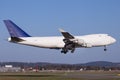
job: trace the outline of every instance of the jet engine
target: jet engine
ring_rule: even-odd
[[[79,45],[83,45],[84,44],[84,40],[80,39],[72,39],[71,42],[72,40],[74,44],[75,43]]]
[[[93,45],[89,43],[85,43],[85,48],[91,48],[92,46]]]

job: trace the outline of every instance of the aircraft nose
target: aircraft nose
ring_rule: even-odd
[[[113,37],[111,40],[112,43],[115,43],[116,41],[115,37],[114,39]]]

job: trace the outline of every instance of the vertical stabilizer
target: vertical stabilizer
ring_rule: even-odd
[[[6,26],[11,37],[30,37],[30,35],[29,35],[19,27],[14,23],[10,20],[3,20]]]

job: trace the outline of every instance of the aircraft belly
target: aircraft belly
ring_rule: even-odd
[[[64,43],[61,41],[40,41],[36,42],[32,41],[31,42],[23,41],[24,42],[19,42],[19,44],[27,45],[32,46],[44,48],[60,48],[64,47]]]

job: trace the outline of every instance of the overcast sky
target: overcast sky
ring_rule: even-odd
[[[62,63],[69,63],[73,64],[78,63],[84,63],[94,61],[105,61],[116,62],[120,62],[120,0],[0,0],[0,35],[0,61],[25,62],[41,62]],[[7,42],[7,38],[9,37],[9,34],[3,22],[3,20],[7,20],[5,19],[9,19],[16,23],[19,26],[29,34],[32,36],[61,36],[61,34],[58,30],[58,28],[61,28],[69,32],[74,35],[82,35],[91,34],[102,33],[106,33],[116,38],[117,42],[114,44],[107,47],[108,51],[104,53],[104,47],[90,48],[78,48],[74,53],[74,54],[69,53],[67,54],[62,54],[61,55],[60,50],[49,49],[45,49],[28,46],[11,43]]]

